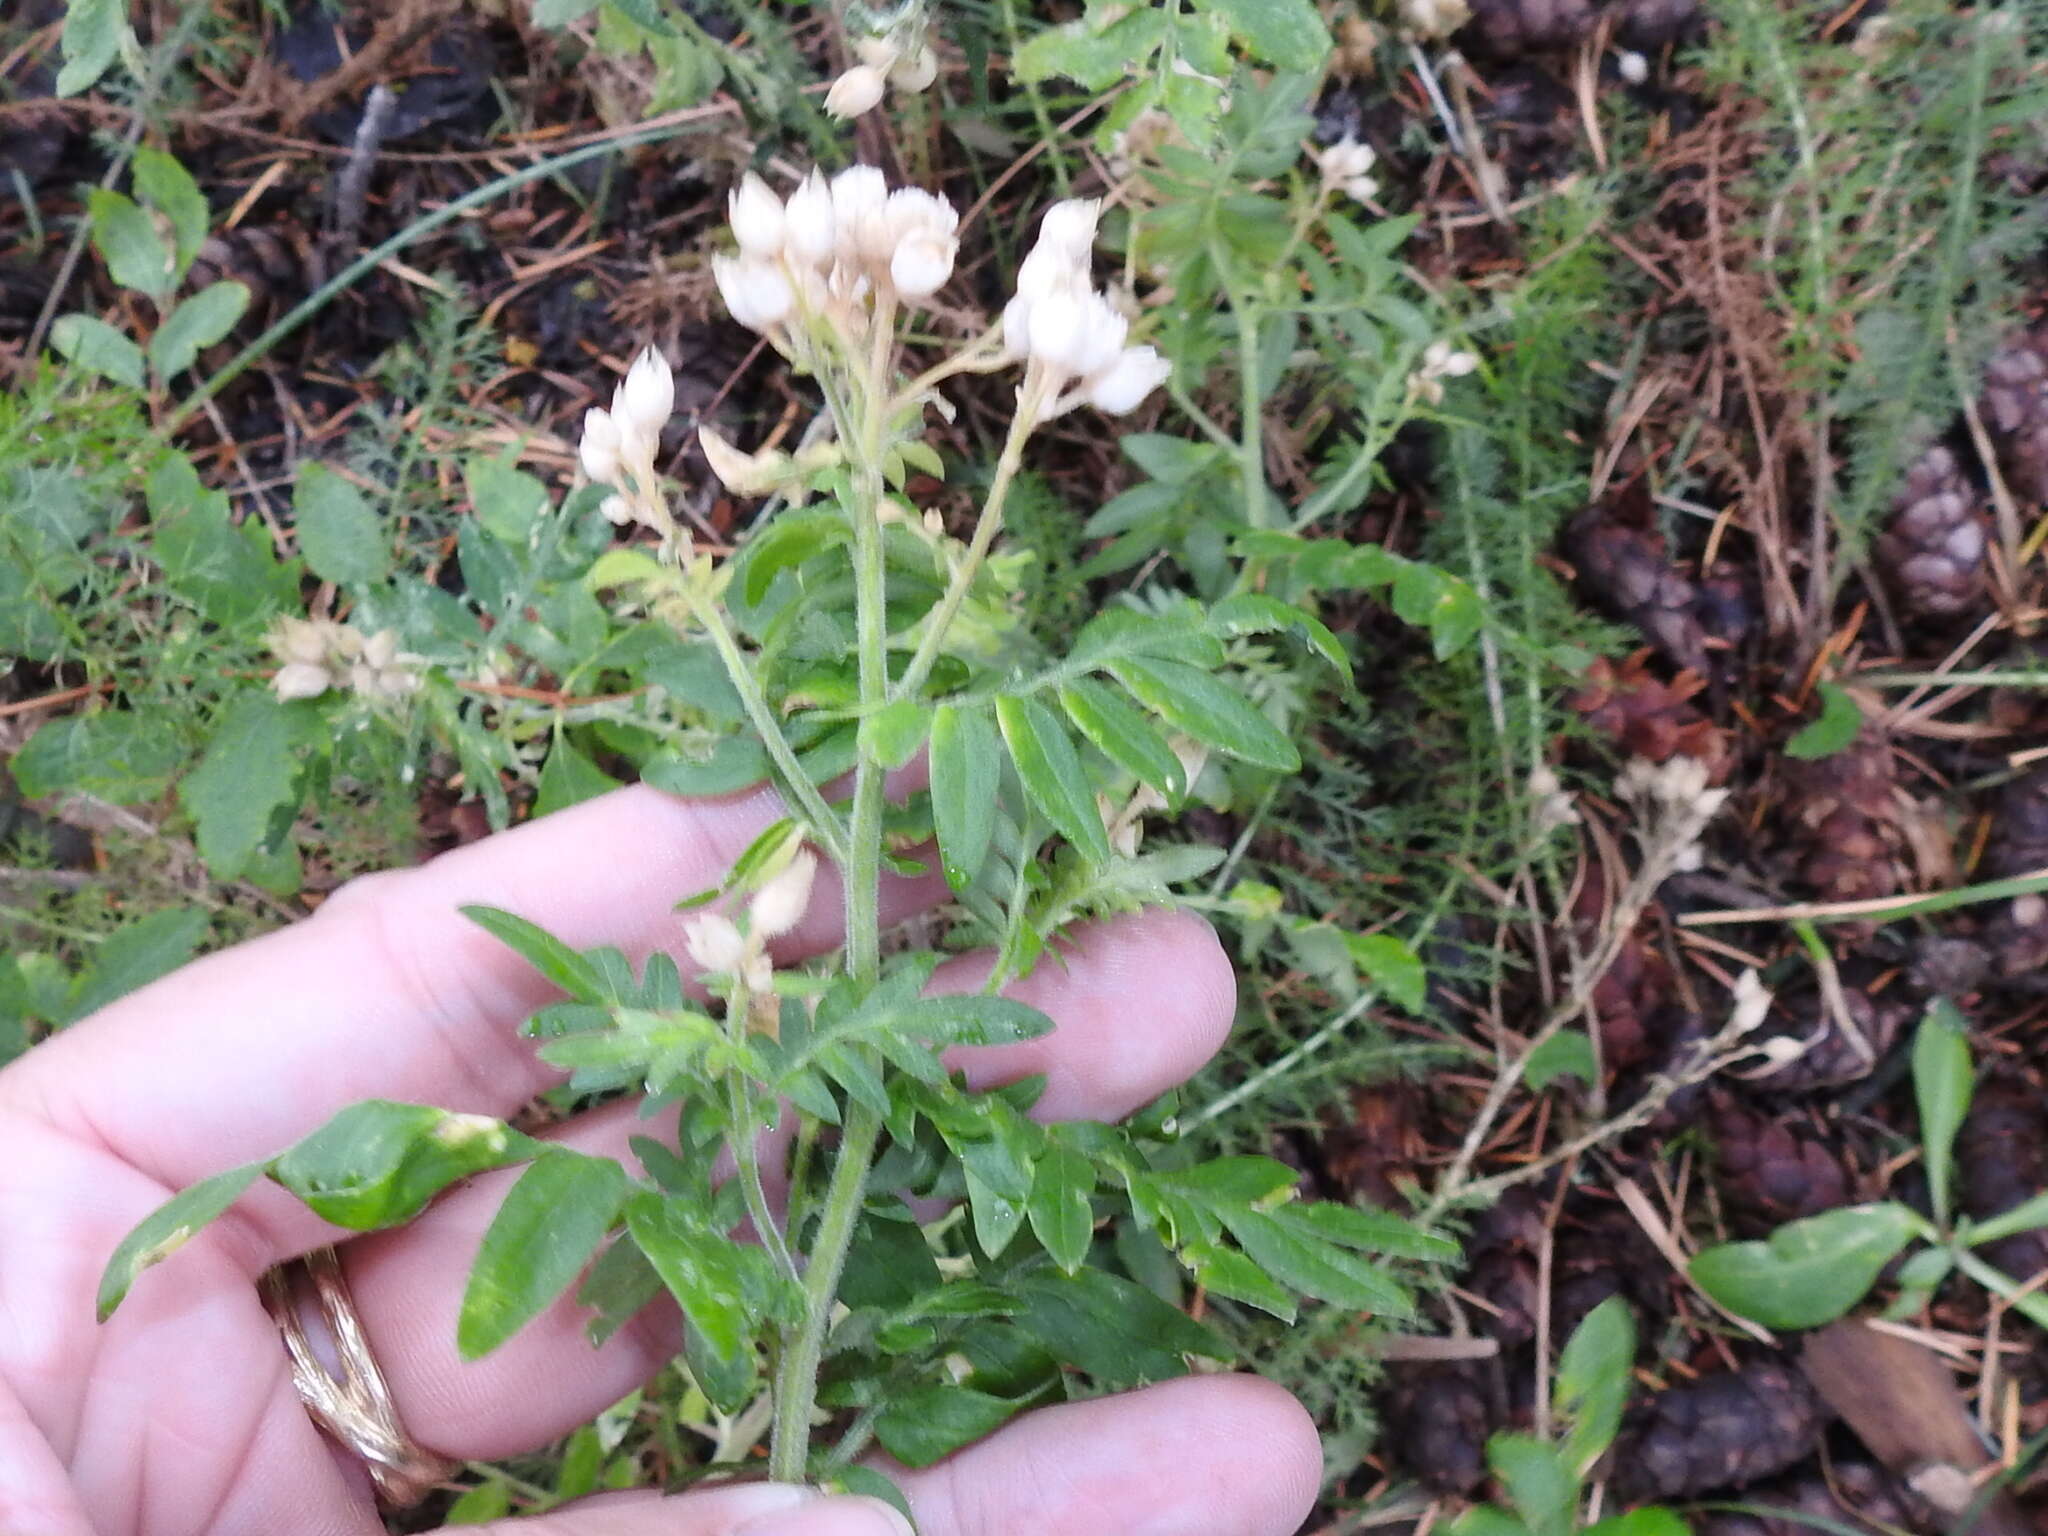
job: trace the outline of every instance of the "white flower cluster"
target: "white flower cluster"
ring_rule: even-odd
[[[1008,352],[1043,370],[1055,403],[1041,415],[1054,416],[1084,402],[1113,415],[1128,414],[1170,375],[1172,365],[1150,345],[1126,346],[1128,320],[1092,282],[1090,263],[1101,204],[1094,200],[1067,200],[1054,204],[1043,217],[1037,241],[1019,268],[1017,292],[1002,316],[1003,336]],[[1071,383],[1073,392],[1059,396]]]
[[[761,885],[748,904],[748,927],[744,935],[732,919],[721,913],[704,913],[691,920],[684,931],[688,954],[704,973],[730,979],[749,997],[756,1026],[772,1031],[776,1019],[772,961],[766,950],[771,941],[793,930],[807,911],[817,864],[816,856],[807,850],[798,850],[785,867]]]
[[[943,198],[916,188],[889,189],[880,169],[858,164],[828,180],[814,169],[784,202],[759,176],[750,173],[729,199],[729,218],[740,253],[714,258],[714,274],[721,294],[736,321],[771,337],[795,316],[819,315],[848,320],[872,297],[916,302],[930,297],[950,278],[958,248],[956,210]]]
[[[272,679],[272,689],[283,702],[314,697],[344,685],[372,701],[394,701],[416,689],[419,680],[408,664],[416,659],[400,655],[397,632],[389,628],[368,636],[352,626],[330,620],[283,617],[269,635],[269,645],[282,663]]]
[[[1732,791],[1709,787],[1710,772],[1706,764],[1692,757],[1675,756],[1658,765],[1642,757],[1630,759],[1617,783],[1617,794],[1636,809],[1640,836],[1649,855],[1668,857],[1675,870],[1689,871],[1701,868],[1705,852],[1699,840],[1708,823],[1724,807]]]
[[[592,408],[586,413],[579,451],[580,466],[591,481],[615,489],[602,505],[605,516],[618,526],[640,521],[666,534],[674,529],[662,499],[654,466],[660,435],[674,408],[674,378],[664,358],[650,345],[636,357],[623,381],[617,386],[610,409]]]
[[[1446,37],[1460,28],[1470,19],[1471,12],[1467,0],[1398,0],[1398,14],[1407,31],[1418,40],[1431,40]]]
[[[1316,159],[1324,182],[1356,201],[1367,202],[1378,192],[1378,183],[1369,173],[1376,162],[1376,152],[1369,146],[1348,137],[1317,152]]]
[[[1439,339],[1429,344],[1424,351],[1421,368],[1409,376],[1409,385],[1416,395],[1433,405],[1441,403],[1444,393],[1443,380],[1465,376],[1477,369],[1478,359],[1470,353],[1454,349],[1448,342]]]
[[[928,89],[938,77],[938,58],[925,41],[902,42],[892,36],[866,37],[855,44],[855,52],[860,62],[836,78],[825,99],[826,113],[845,120],[862,115],[879,105],[888,87],[915,93]]]

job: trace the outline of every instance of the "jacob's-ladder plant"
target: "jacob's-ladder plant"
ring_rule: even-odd
[[[1073,200],[1048,209],[998,324],[917,373],[905,366],[903,322],[951,277],[960,223],[946,200],[859,167],[805,177],[786,199],[749,175],[729,203],[737,252],[714,263],[727,306],[815,384],[825,410],[797,452],[745,452],[706,428],[709,462],[733,492],[780,502],[727,559],[714,559],[676,515],[654,464],[674,385],[652,349],[635,361],[609,407],[588,413],[580,463],[596,489],[576,505],[657,536],[600,559],[591,582],[716,652],[746,724],[699,761],[667,763],[647,777],[678,792],[726,792],[769,778],[791,811],[749,848],[680,934],[708,1001],[657,951],[637,974],[617,950],[578,952],[511,912],[469,911],[566,994],[527,1026],[574,1093],[635,1092],[677,1126],[678,1142],[636,1141],[643,1176],[480,1116],[380,1101],[355,1106],[278,1158],[225,1172],[183,1193],[131,1233],[107,1269],[99,1307],[109,1313],[136,1278],[266,1175],[337,1225],[366,1231],[409,1221],[446,1185],[483,1169],[528,1162],[480,1246],[458,1325],[466,1355],[489,1352],[579,1282],[600,1340],[665,1287],[686,1314],[685,1365],[710,1401],[772,1431],[770,1476],[875,1482],[852,1460],[875,1439],[906,1464],[931,1462],[1026,1407],[1084,1387],[1121,1389],[1229,1353],[1219,1336],[1174,1305],[1173,1262],[1209,1295],[1292,1317],[1297,1296],[1400,1316],[1410,1297],[1380,1258],[1449,1259],[1453,1246],[1387,1212],[1297,1200],[1294,1171],[1261,1156],[1193,1163],[1173,1142],[1170,1102],[1124,1126],[1031,1121],[1035,1083],[973,1093],[941,1063],[942,1048],[1030,1038],[1053,1024],[1001,992],[1079,918],[1156,901],[1221,858],[1204,847],[1140,851],[1143,814],[1181,804],[1210,752],[1279,774],[1298,766],[1294,746],[1223,677],[1226,639],[1259,632],[1328,637],[1305,612],[1260,594],[1102,612],[1062,655],[1042,655],[1011,617],[1017,555],[997,552],[1004,506],[1032,431],[1072,410],[1131,411],[1171,370],[1090,276],[1097,205]],[[963,543],[903,496],[909,471],[944,471],[922,430],[948,378],[1021,366],[1014,413],[972,535]],[[997,957],[980,995],[926,996],[941,947],[886,946],[877,890],[885,869],[917,870],[932,843],[956,904],[943,949],[989,945]],[[843,874],[845,948],[827,969],[778,968],[769,945],[804,916],[820,854]],[[892,805],[884,779],[923,752],[929,785]],[[722,1148],[736,1172],[721,1184],[710,1173]]]

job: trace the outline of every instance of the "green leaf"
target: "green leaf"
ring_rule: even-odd
[[[51,345],[64,359],[102,377],[139,390],[145,384],[145,360],[143,351],[134,341],[104,321],[81,312],[61,316],[53,325],[50,334]]]
[[[118,57],[124,41],[131,37],[126,0],[69,0],[61,38],[65,63],[56,80],[55,93],[62,98],[74,95],[93,86]]]
[[[209,926],[209,913],[197,907],[162,910],[114,931],[96,950],[71,1003],[70,1019],[81,1018],[156,980],[190,960]]]
[[[1059,698],[1069,718],[1089,741],[1118,765],[1173,801],[1186,794],[1185,769],[1176,755],[1138,710],[1112,689],[1092,679],[1079,679],[1060,689]]]
[[[1505,1510],[1491,1504],[1480,1504],[1468,1508],[1448,1526],[1448,1536],[1532,1536],[1529,1527],[1518,1517]]]
[[[1259,1308],[1286,1323],[1293,1322],[1297,1314],[1294,1298],[1242,1252],[1219,1244],[1197,1243],[1185,1245],[1178,1255],[1197,1282],[1211,1293],[1231,1298]]]
[[[949,886],[957,892],[971,884],[985,863],[998,811],[1000,763],[997,733],[989,715],[978,709],[965,710],[941,705],[933,714],[929,763],[933,818],[942,864]]]
[[[1156,51],[1166,32],[1165,15],[1149,6],[1102,30],[1082,20],[1047,29],[1030,38],[1015,54],[1011,72],[1022,82],[1035,83],[1060,75],[1074,80],[1086,91],[1100,91],[1142,69],[1145,60]]]
[[[1096,1183],[1093,1164],[1078,1152],[1055,1143],[1037,1163],[1027,1209],[1031,1228],[1056,1264],[1071,1275],[1085,1260],[1093,1234],[1093,1212],[1090,1198]]]
[[[375,513],[356,486],[321,463],[309,462],[300,469],[293,499],[293,514],[299,545],[309,568],[320,578],[346,586],[367,586],[383,581],[392,570],[392,546]]]
[[[771,761],[759,738],[748,736],[722,737],[703,760],[691,761],[676,757],[661,758],[642,768],[642,781],[665,792],[692,798],[716,797],[736,793],[762,783],[770,775]]]
[[[1083,1268],[1071,1276],[1043,1270],[1016,1278],[1006,1286],[1023,1305],[1013,1322],[1064,1365],[1087,1373],[1099,1387],[1120,1390],[1187,1374],[1187,1356],[1229,1361],[1234,1351],[1216,1333],[1135,1282],[1095,1269]]]
[[[1584,1536],[1691,1536],[1691,1529],[1684,1519],[1671,1509],[1658,1506],[1648,1506],[1607,1518],[1585,1528]]]
[[[1393,934],[1347,934],[1343,935],[1344,946],[1353,963],[1367,980],[1386,994],[1392,1002],[1411,1013],[1420,1013],[1425,1009],[1427,976],[1423,962],[1408,943]]]
[[[897,701],[862,719],[858,728],[859,747],[864,755],[890,769],[898,768],[909,761],[924,743],[926,732],[931,723],[931,708],[923,700],[906,698]]]
[[[1584,1030],[1566,1029],[1554,1034],[1531,1053],[1524,1070],[1524,1077],[1530,1089],[1541,1092],[1566,1077],[1575,1077],[1589,1085],[1595,1080],[1597,1065],[1591,1040]]]
[[[1338,672],[1348,686],[1353,682],[1353,667],[1342,643],[1328,627],[1303,609],[1261,593],[1244,593],[1225,599],[1210,609],[1209,626],[1219,634],[1232,637],[1250,634],[1287,633],[1299,639]]]
[[[269,1175],[327,1221],[357,1231],[378,1230],[408,1222],[447,1186],[482,1171],[526,1160],[544,1150],[543,1146],[492,1117],[455,1113],[429,1106],[372,1099],[349,1107],[269,1164]]]
[[[713,1227],[683,1199],[644,1192],[626,1201],[628,1229],[717,1361],[729,1364],[752,1352],[755,1326],[787,1312],[786,1299],[776,1295],[777,1279],[768,1256],[758,1248],[741,1244]]]
[[[544,977],[577,1001],[588,1003],[610,1003],[618,999],[603,970],[589,958],[535,924],[512,913],[482,905],[469,905],[459,908],[463,914],[526,959]]]
[[[1289,738],[1248,703],[1234,688],[1201,669],[1175,661],[1132,657],[1113,662],[1109,670],[1144,704],[1181,731],[1214,748],[1257,765],[1290,773],[1300,767],[1299,755]]]
[[[173,734],[131,710],[103,710],[92,714],[61,716],[43,721],[12,761],[11,770],[23,795],[34,799],[68,790],[83,792],[122,806],[144,803],[160,796],[185,759],[185,747]]]
[[[250,301],[250,290],[238,281],[224,280],[212,284],[179,304],[159,327],[149,344],[149,361],[161,378],[168,378],[192,367],[201,350],[223,339],[241,318]]]
[[[596,797],[618,787],[619,783],[578,750],[567,736],[558,731],[539,775],[533,816],[540,817]]]
[[[1488,1466],[1502,1486],[1534,1536],[1572,1536],[1579,1483],[1564,1463],[1562,1453],[1545,1442],[1526,1435],[1507,1433],[1492,1435],[1486,1446]]]
[[[203,758],[178,786],[178,800],[195,825],[195,841],[215,880],[236,880],[270,838],[274,822],[297,803],[300,767],[291,711],[266,690],[256,689],[240,693],[217,724]]]
[[[1912,1068],[1928,1182],[1936,1223],[1945,1228],[1950,1221],[1954,1139],[1973,1099],[1973,1073],[1966,1023],[1952,1002],[1939,996],[1930,1002],[1915,1037]]]
[[[145,489],[151,518],[150,549],[171,588],[213,622],[230,627],[244,626],[281,609],[300,609],[296,569],[279,564],[262,521],[252,518],[238,525],[231,520],[227,496],[203,487],[190,460],[180,453],[166,454],[149,476]]]
[[[930,1385],[894,1394],[874,1423],[876,1437],[895,1459],[912,1468],[929,1466],[958,1449],[984,1437],[1014,1416],[1025,1404],[1024,1400],[1013,1400],[959,1386]]]
[[[508,1485],[500,1479],[493,1478],[466,1491],[450,1505],[443,1519],[445,1525],[459,1526],[485,1523],[503,1518],[511,1512],[511,1497]]]
[[[823,1485],[829,1491],[837,1491],[881,1499],[892,1506],[908,1521],[914,1521],[913,1511],[903,1491],[891,1477],[869,1466],[855,1464],[840,1468],[826,1478]]]
[[[1970,1246],[1976,1246],[2039,1227],[2048,1225],[2048,1193],[2043,1193],[2026,1200],[2010,1210],[1979,1222],[1969,1223],[1964,1238]]]
[[[1026,793],[1051,824],[1084,856],[1097,863],[1107,862],[1111,849],[1098,807],[1073,744],[1048,708],[1034,699],[1002,695],[995,700],[996,718]]]
[[[1919,1230],[1919,1219],[1904,1206],[1889,1203],[1842,1208],[1779,1227],[1767,1240],[1724,1244],[1704,1250],[1692,1262],[1689,1272],[1695,1283],[1721,1306],[1771,1328],[1800,1329],[1822,1326],[1843,1316],[1866,1295],[1883,1268]]]
[[[1004,1044],[1042,1037],[1055,1029],[1055,1022],[1039,1009],[1016,999],[979,994],[951,994],[921,999],[888,1010],[888,1027],[909,1038],[941,1045],[983,1045]]]
[[[1786,744],[1784,750],[1789,757],[1809,760],[1830,756],[1846,748],[1856,737],[1862,726],[1862,715],[1852,697],[1838,685],[1823,681],[1818,685],[1821,707],[1819,716],[1799,731]]]
[[[150,146],[138,149],[132,162],[132,182],[143,203],[163,214],[173,237],[176,263],[175,277],[181,279],[207,238],[210,212],[206,199],[196,180],[173,155]]]
[[[1626,1300],[1614,1295],[1593,1309],[1574,1331],[1558,1359],[1556,1408],[1571,1424],[1561,1449],[1568,1467],[1575,1476],[1584,1476],[1606,1451],[1616,1435],[1630,1391],[1638,1333]]]
[[[1282,1219],[1287,1207],[1271,1212],[1224,1207],[1215,1212],[1250,1257],[1281,1284],[1334,1305],[1394,1317],[1413,1316],[1414,1304],[1404,1287],[1371,1262],[1341,1248],[1324,1236],[1295,1220]]]
[[[601,1346],[664,1289],[660,1276],[635,1242],[629,1236],[616,1239],[593,1264],[577,1294],[578,1303],[595,1311],[585,1328],[592,1346]]]
[[[121,287],[143,293],[161,304],[169,298],[178,278],[176,253],[165,244],[148,212],[123,194],[98,186],[88,191],[92,243],[101,256],[113,281]]]
[[[616,1219],[629,1185],[624,1171],[616,1160],[559,1149],[542,1155],[518,1178],[486,1231],[466,1286],[458,1321],[457,1342],[463,1359],[475,1360],[499,1347],[570,1288],[590,1260]]]
[[[1201,7],[1223,16],[1232,31],[1253,53],[1284,70],[1316,72],[1332,50],[1332,41],[1312,0],[1199,0]]]
[[[601,0],[533,0],[532,21],[536,26],[558,28],[573,23],[597,8]]]
[[[203,1227],[225,1212],[264,1170],[260,1163],[253,1163],[219,1173],[185,1189],[138,1224],[118,1245],[104,1270],[97,1293],[96,1314],[103,1323],[120,1304],[141,1271],[167,1258]]]

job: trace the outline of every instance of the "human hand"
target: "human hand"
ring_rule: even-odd
[[[195,963],[67,1031],[0,1072],[0,1530],[7,1536],[374,1536],[382,1530],[363,1467],[309,1420],[256,1282],[271,1267],[344,1238],[280,1189],[262,1183],[136,1289],[106,1326],[93,1321],[99,1272],[123,1235],[176,1191],[229,1166],[274,1154],[352,1102],[379,1096],[504,1117],[559,1078],[515,1031],[549,989],[519,958],[458,914],[476,902],[519,912],[576,944],[681,951],[676,896],[711,885],[781,809],[770,793],[693,805],[634,787],[407,870],[366,878],[340,890],[312,920]],[[1312,1424],[1289,1395],[1252,1377],[1212,1375],[1033,1413],[933,1468],[898,1475],[926,1536],[1180,1536],[1288,1536],[1311,1506],[1321,1468]],[[412,1439],[453,1459],[489,1459],[530,1451],[581,1424],[652,1375],[678,1348],[679,1317],[658,1303],[596,1350],[566,1299],[489,1357],[466,1363],[456,1353],[456,1316],[469,1263],[514,1170],[453,1189],[410,1227],[342,1242],[340,1254],[370,1346]],[[1220,1045],[1234,1010],[1230,968],[1209,928],[1190,915],[1147,912],[1091,926],[1064,966],[1046,966],[1012,990],[1058,1022],[1051,1036],[951,1055],[979,1085],[1044,1072],[1043,1117],[1117,1119],[1186,1077]],[[760,1487],[612,1495],[483,1530],[563,1536],[884,1536],[901,1522],[885,1504]],[[553,1129],[556,1140],[628,1162],[637,1106],[613,1103]],[[792,957],[833,947],[838,933],[836,887],[823,875],[810,918],[778,949]],[[896,881],[884,887],[885,917],[900,918],[944,894],[937,881]],[[971,988],[987,968],[969,958],[941,970],[938,985]]]

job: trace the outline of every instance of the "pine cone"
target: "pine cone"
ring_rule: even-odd
[[[2036,503],[2048,502],[2048,327],[2037,327],[2014,336],[1987,364],[1981,411],[1995,438],[2007,484],[2017,496]]]
[[[1692,581],[1673,568],[1646,489],[1634,489],[1585,509],[1566,527],[1565,548],[1583,586],[1606,610],[1637,627],[1643,635],[1674,666],[1707,673],[1706,635],[1697,611],[1697,591]]]
[[[2048,1188],[2048,1107],[2039,1088],[2006,1080],[1993,1080],[1979,1088],[1957,1137],[1956,1154],[1961,1200],[1968,1213],[1981,1220],[2006,1212]],[[2023,1282],[2048,1267],[2048,1230],[2032,1230],[1986,1246],[1985,1257],[2009,1275]]]
[[[1387,1449],[1394,1462],[1440,1494],[1470,1494],[1486,1476],[1485,1443],[1498,1424],[1492,1405],[1473,1365],[1457,1362],[1413,1366],[1399,1373],[1384,1415]]]
[[[1782,1514],[1709,1513],[1695,1527],[1695,1536],[1809,1536],[1831,1524],[1866,1531],[1932,1530],[1939,1527],[1924,1503],[1894,1481],[1888,1472],[1868,1462],[1833,1460],[1825,1477],[1816,1471],[1792,1475],[1779,1482],[1751,1491],[1743,1502],[1786,1513]]]
[[[1844,901],[1887,896],[1901,889],[1903,871],[1898,860],[1904,841],[1889,749],[1883,740],[1867,732],[1847,748],[1827,757],[1791,764],[1784,807],[1799,855],[1798,876],[1824,901]]]
[[[1513,1188],[1475,1223],[1467,1248],[1470,1259],[1464,1280],[1465,1287],[1492,1308],[1479,1325],[1506,1349],[1525,1343],[1534,1338],[1541,1291],[1538,1254],[1544,1235],[1544,1215],[1540,1200],[1526,1188]]]
[[[1469,0],[1470,20],[1461,35],[1478,45],[1475,51],[1497,58],[1514,58],[1526,53],[1556,50],[1574,46],[1590,34],[1596,17],[1590,0]]]
[[[1989,878],[2009,878],[2048,867],[2048,769],[2038,769],[2008,783],[2001,792],[1994,811],[1985,867]],[[1996,960],[2000,974],[2009,979],[2038,981],[2048,965],[2048,894],[2034,893],[2003,903],[1987,925],[1983,938]]]
[[[1709,1126],[1715,1142],[1721,1188],[1733,1212],[1750,1217],[1753,1225],[1766,1231],[1788,1220],[1814,1215],[1849,1203],[1849,1177],[1838,1157],[1803,1123],[1774,1121],[1746,1110],[1729,1096],[1721,1095],[1713,1107]]]
[[[1701,30],[1704,20],[1698,0],[1622,0],[1616,8],[1618,19],[1616,39],[1623,47],[1643,52],[1655,52]]]
[[[1593,728],[1615,742],[1625,754],[1660,763],[1680,754],[1707,763],[1712,783],[1724,782],[1733,759],[1726,735],[1689,701],[1707,685],[1696,672],[1682,671],[1667,685],[1649,670],[1650,649],[1645,648],[1626,658],[1618,668],[1605,658],[1595,659],[1587,673],[1587,685],[1568,702]]]
[[[1665,1390],[1629,1413],[1614,1453],[1612,1477],[1614,1492],[1628,1505],[1695,1496],[1726,1488],[1740,1488],[1794,1465],[1813,1451],[1831,1415],[1799,1370],[1776,1360],[1761,1360],[1736,1371],[1719,1373]]]
[[[1777,997],[1771,1019],[1777,1039],[1806,1043],[1803,1053],[1767,1070],[1747,1074],[1748,1081],[1773,1091],[1798,1092],[1856,1082],[1868,1075],[1896,1041],[1904,1018],[1900,1007],[1877,1002],[1862,988],[1844,985],[1841,993],[1849,1020],[1870,1050],[1867,1055],[1841,1030],[1817,986]]]
[[[1940,444],[1928,448],[1909,467],[1889,525],[1876,544],[1876,564],[1909,616],[1928,620],[1951,620],[1979,606],[1985,593],[1988,522],[1981,498],[1950,449]]]
[[[1404,1079],[1354,1088],[1346,1111],[1327,1116],[1319,1143],[1332,1197],[1347,1201],[1358,1199],[1386,1209],[1403,1209],[1399,1181],[1415,1175],[1425,1150],[1421,1125],[1420,1087]]]
[[[1621,1296],[1634,1307],[1660,1314],[1668,1312],[1667,1278],[1670,1271],[1636,1221],[1622,1209],[1610,1204],[1597,1206],[1581,1220],[1566,1219],[1558,1229],[1553,1256],[1551,1334],[1553,1347],[1561,1347],[1594,1308],[1612,1297]]]

